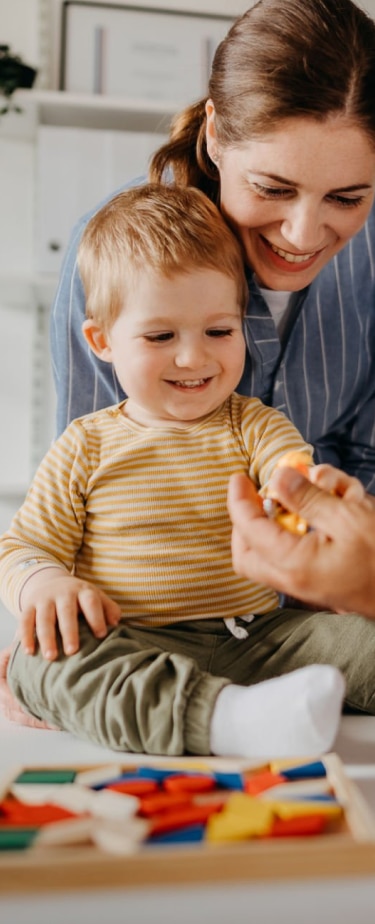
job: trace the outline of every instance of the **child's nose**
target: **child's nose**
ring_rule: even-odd
[[[179,345],[176,351],[175,362],[179,367],[195,368],[201,364],[205,357],[206,353],[202,341],[198,340],[190,340],[179,344]]]

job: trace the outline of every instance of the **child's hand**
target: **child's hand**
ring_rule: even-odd
[[[18,634],[24,651],[31,654],[35,653],[35,640],[38,640],[42,654],[47,660],[55,660],[58,654],[56,631],[58,627],[61,636],[64,654],[71,655],[78,651],[79,647],[78,614],[83,614],[93,633],[98,638],[103,638],[107,633],[107,627],[117,625],[121,615],[120,607],[103,592],[91,583],[68,574],[57,568],[46,568],[32,575],[23,588],[21,599],[22,608]]]

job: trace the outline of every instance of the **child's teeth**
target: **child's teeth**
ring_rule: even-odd
[[[174,384],[180,385],[184,387],[196,387],[203,384],[205,380],[203,379],[198,379],[200,380],[188,381],[176,381],[176,383]]]

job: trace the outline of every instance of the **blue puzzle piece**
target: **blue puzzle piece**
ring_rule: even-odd
[[[150,837],[146,842],[150,846],[158,844],[162,844],[195,843],[200,842],[204,839],[205,831],[205,825],[201,824],[195,824],[176,830],[167,832]]]
[[[214,778],[218,785],[224,788],[239,791],[244,791],[244,780],[242,774],[235,772],[223,772],[219,771],[214,773]]]
[[[327,777],[326,769],[322,761],[316,761],[282,769],[282,775],[288,779],[292,780]]]

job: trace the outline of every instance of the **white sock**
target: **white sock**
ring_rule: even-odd
[[[330,749],[337,733],[345,689],[344,677],[337,668],[327,665],[311,665],[282,676],[248,687],[230,684],[221,690],[216,701],[211,721],[210,734],[210,747],[213,754],[225,756],[239,756],[251,758],[303,757],[317,755]]]

